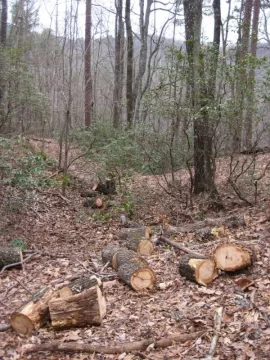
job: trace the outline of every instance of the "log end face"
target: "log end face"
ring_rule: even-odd
[[[15,312],[11,314],[11,321],[10,319],[11,326],[16,332],[23,335],[30,336],[33,332],[35,329],[33,322],[25,315],[21,313],[17,312]]]
[[[153,289],[154,286],[156,282],[156,277],[152,269],[143,267],[139,269],[132,275],[131,280],[131,285],[134,290],[139,291],[149,289],[149,290]]]
[[[251,265],[251,257],[249,252],[245,249],[240,247],[233,244],[224,244],[217,247],[214,252],[214,260],[215,258],[217,268],[226,271],[235,271],[243,269]]]

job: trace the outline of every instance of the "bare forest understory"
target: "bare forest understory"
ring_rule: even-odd
[[[231,243],[248,248],[252,253],[252,265],[241,271],[232,273],[220,271],[218,276],[206,286],[193,282],[179,274],[179,261],[186,254],[178,248],[163,242],[155,242],[150,255],[142,255],[153,272],[154,287],[150,290],[136,291],[119,279],[116,271],[102,262],[101,252],[108,245],[121,243],[124,226],[117,215],[111,215],[115,209],[113,204],[102,212],[83,206],[84,199],[81,195],[83,191],[91,190],[93,167],[84,163],[82,159],[72,165],[70,171],[75,181],[63,198],[59,189],[39,190],[35,199],[29,206],[23,205],[8,211],[3,201],[0,206],[0,246],[6,246],[11,239],[24,238],[27,249],[37,251],[22,267],[2,270],[0,280],[0,359],[119,359],[124,360],[215,359],[222,360],[269,359],[270,347],[270,280],[269,276],[270,252],[270,172],[266,173],[256,207],[247,207],[231,192],[223,181],[227,159],[219,160],[217,172],[217,184],[224,200],[225,211],[218,213],[204,211],[204,197],[195,198],[193,208],[186,208],[186,201],[180,195],[175,199],[167,195],[157,182],[157,178],[153,176],[134,176],[128,187],[134,199],[135,208],[132,222],[138,223],[140,227],[149,226],[156,229],[163,223],[165,229],[169,227],[179,229],[169,239],[192,252],[208,256],[221,244]],[[106,314],[100,326],[88,326],[56,331],[50,324],[35,331],[29,336],[20,334],[10,328],[5,329],[4,324],[9,325],[11,314],[17,311],[28,298],[43,287],[51,286],[56,291],[80,274],[95,275],[103,280],[103,292],[107,306]],[[214,238],[202,237],[190,226],[206,218],[224,218],[231,215],[245,215],[249,219],[247,224],[234,227],[224,226],[222,231],[216,231]],[[46,151],[50,157],[57,157],[58,145],[52,140],[46,143]],[[262,165],[269,161],[269,154],[261,154],[257,159]],[[3,196],[17,191],[3,186],[0,190]],[[119,195],[113,195],[109,201],[116,202]],[[40,141],[32,141],[35,147],[42,146]],[[191,230],[180,232],[185,228],[183,224]],[[180,175],[185,178],[184,170]]]

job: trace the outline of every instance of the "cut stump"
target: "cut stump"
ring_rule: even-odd
[[[182,257],[180,261],[179,267],[179,271],[180,275],[185,277],[189,280],[194,281],[202,285],[206,286],[214,280],[218,275],[218,271],[216,268],[215,262],[214,260],[201,257],[200,258],[189,254]]]
[[[40,290],[30,299],[17,311],[11,314],[11,325],[14,330],[19,333],[25,335],[29,335],[35,330],[37,330],[49,320],[49,313],[48,304],[51,299],[58,295],[48,288],[44,288]]]
[[[88,325],[101,325],[104,317],[106,313],[106,303],[104,298],[99,287],[95,286],[79,294],[67,297],[60,298],[56,299],[52,299],[49,303],[49,310],[53,328],[57,330],[61,330],[76,327],[84,327]]]
[[[138,291],[146,289],[152,289],[156,282],[156,277],[154,271],[150,268],[141,264],[141,263],[134,261],[129,261],[118,268],[118,275],[120,280],[121,280],[135,290]]]
[[[112,262],[112,268],[116,270],[125,263],[129,261],[133,262],[137,262],[145,266],[147,266],[148,265],[146,260],[138,255],[135,251],[130,250],[126,249],[120,249],[113,255]]]
[[[226,243],[228,244],[223,244],[218,246],[213,252],[213,256],[215,260],[217,268],[226,271],[235,271],[243,269],[251,265],[251,258],[250,254],[248,250],[242,247],[232,244]]]

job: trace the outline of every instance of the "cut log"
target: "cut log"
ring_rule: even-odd
[[[182,257],[180,261],[179,267],[179,271],[180,275],[185,277],[189,280],[191,280],[205,286],[212,282],[218,275],[218,271],[215,264],[214,260],[201,257],[195,257],[188,254]]]
[[[105,264],[109,263],[110,264],[108,265],[112,267],[112,260],[115,253],[121,249],[122,249],[126,249],[122,247],[122,248],[118,245],[112,244],[110,244],[103,249],[101,254],[103,263]]]
[[[30,335],[33,331],[38,329],[46,323],[49,319],[49,315],[48,304],[50,300],[54,297],[58,296],[58,294],[54,292],[49,288],[44,288],[35,293],[18,311],[11,313],[11,325],[14,330],[19,333],[25,335]]]
[[[151,268],[145,266],[138,262],[133,261],[129,261],[118,268],[118,276],[120,280],[121,280],[135,290],[138,291],[146,289],[152,289],[156,282],[156,278],[155,274]]]
[[[136,252],[141,255],[149,255],[153,252],[154,248],[153,244],[149,239],[145,238],[131,238],[126,241],[126,247],[130,250],[132,250]]]
[[[116,270],[125,263],[129,261],[137,262],[145,266],[147,266],[148,265],[146,260],[138,255],[137,253],[131,250],[125,249],[120,249],[113,255],[112,262],[112,268]]]
[[[64,298],[52,299],[49,303],[49,310],[53,328],[57,330],[67,329],[75,327],[84,327],[88,325],[101,325],[104,317],[106,313],[106,303],[104,298],[99,287],[95,286],[79,294]]]
[[[95,198],[86,198],[83,203],[83,206],[86,207],[91,207],[93,209],[99,208],[103,207],[104,203],[102,199],[99,197]]]
[[[152,228],[150,227],[140,227],[138,228],[126,228],[122,229],[119,235],[119,238],[122,240],[127,240],[131,238],[141,239],[144,238],[148,239],[152,236],[153,232]]]
[[[232,244],[227,243],[220,245],[214,250],[213,254],[214,260],[215,258],[217,268],[226,271],[235,271],[243,269],[251,265],[251,258],[250,254],[248,250],[242,247]]]
[[[81,193],[81,197],[87,197],[91,198],[96,197],[98,196],[98,192],[93,190],[87,190],[89,191],[85,191]]]
[[[0,269],[1,269],[7,265],[21,262],[21,251],[19,248],[5,247],[0,247]]]

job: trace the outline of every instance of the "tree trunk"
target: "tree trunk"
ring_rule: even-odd
[[[1,27],[0,40],[1,46],[6,46],[7,38],[7,19],[8,7],[7,0],[2,0],[1,18]]]
[[[253,64],[252,67],[249,72],[248,85],[248,101],[246,118],[245,125],[246,132],[244,141],[245,141],[244,145],[245,149],[252,149],[252,128],[253,130],[252,122],[255,100],[255,70]],[[252,56],[255,58],[257,54],[258,31],[259,19],[260,6],[261,0],[254,0],[253,18],[252,27],[251,42],[251,46],[250,51]]]
[[[116,8],[115,31],[115,58],[114,81],[114,89],[113,112],[113,124],[115,128],[120,128],[122,121],[122,104],[123,82],[123,41],[124,25],[122,16],[123,4],[123,0],[118,0],[118,4],[116,4]]]
[[[130,0],[126,0],[125,17],[126,26],[127,40],[127,53],[126,76],[126,90],[127,112],[127,127],[130,128],[132,127],[133,121],[134,106],[133,97],[133,58],[134,54],[133,43],[133,36],[131,22],[131,17],[130,15],[131,11],[131,7]]]
[[[92,97],[92,86],[91,63],[91,29],[92,25],[91,20],[92,0],[86,0],[86,8],[85,31],[85,127],[88,128],[90,127],[92,120],[92,108],[93,104]]]

